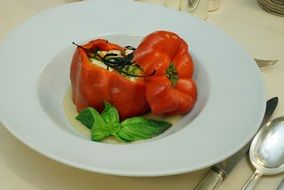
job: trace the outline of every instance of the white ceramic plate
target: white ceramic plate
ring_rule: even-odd
[[[48,10],[29,19],[12,31],[2,43],[0,47],[0,84],[1,88],[0,99],[0,119],[10,132],[23,142],[33,149],[51,158],[63,163],[86,170],[110,174],[130,176],[151,176],[168,175],[193,171],[212,165],[230,156],[242,147],[255,133],[261,122],[265,107],[265,91],[260,72],[252,58],[236,43],[225,34],[209,24],[203,21],[175,11],[157,6],[127,1],[94,1],[73,3]],[[192,112],[183,117],[181,121],[158,139],[141,143],[127,144],[110,144],[93,142],[80,136],[68,122],[63,112],[63,97],[69,84],[69,68],[73,49],[71,42],[83,42],[103,35],[110,40],[121,44],[138,45],[140,37],[157,30],[167,30],[175,32],[187,41],[190,45],[190,51],[193,57],[196,68],[195,77],[198,87],[198,98],[196,106]]]

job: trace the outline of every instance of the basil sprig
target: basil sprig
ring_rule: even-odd
[[[171,123],[165,121],[161,121],[152,119],[148,119],[143,117],[135,117],[129,118],[121,122],[120,122],[119,118],[119,114],[116,108],[109,103],[105,101],[105,109],[101,114],[92,107],[88,107],[81,111],[76,118],[78,120],[84,125],[91,130],[91,137],[93,141],[101,141],[107,137],[114,136],[117,140],[127,142],[131,142],[139,140],[145,140],[156,136],[162,133],[170,127],[171,127]]]

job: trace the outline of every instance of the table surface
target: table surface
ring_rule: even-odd
[[[193,189],[208,170],[208,168],[194,172],[179,175],[160,177],[122,177],[93,173],[70,167],[59,163],[41,155],[24,145],[7,131],[4,126],[0,124],[0,189],[11,190],[25,189],[26,190],[71,190],[82,189],[86,190],[103,189],[114,189],[118,190],[137,189],[150,190],[154,189],[173,190],[178,189],[180,190]],[[267,91],[267,98],[277,96],[281,99],[273,118],[284,115],[284,87],[280,85],[284,80],[284,17],[275,16],[267,13],[259,7],[256,0],[221,0],[221,7],[216,11],[209,13],[207,21],[216,26],[228,34],[233,38],[246,50],[254,57],[262,59],[279,59],[278,63],[271,67],[261,69],[266,87]],[[23,21],[37,13],[49,8],[63,4],[75,2],[73,0],[0,0],[0,43],[10,31]],[[249,163],[248,157],[244,157],[224,182],[220,186],[219,190],[239,190],[253,172],[253,168]],[[264,176],[255,189],[257,190],[275,189],[284,177],[284,173],[272,176]]]

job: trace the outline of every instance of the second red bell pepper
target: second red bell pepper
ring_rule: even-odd
[[[165,31],[158,31],[153,33],[152,33],[145,37],[134,53],[134,60],[143,68],[146,75],[155,72],[155,75],[145,78],[146,86],[146,97],[153,114],[162,114],[169,115],[184,114],[190,111],[193,107],[196,101],[197,93],[197,89],[194,81],[192,78],[194,67],[191,57],[188,50],[188,46],[186,42],[174,33]]]

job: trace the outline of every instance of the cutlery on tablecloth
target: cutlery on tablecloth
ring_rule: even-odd
[[[266,60],[258,59],[254,58],[255,61],[259,67],[264,67],[273,65],[279,61],[277,60]]]
[[[279,185],[278,184],[277,190],[284,190],[284,179],[282,179],[282,180]]]
[[[284,134],[284,116],[272,120],[272,121],[268,122],[261,128],[253,139],[251,144],[249,153],[251,162],[255,168],[255,172],[253,174],[242,189],[243,190],[253,190],[260,178],[264,175],[271,175],[278,174],[284,172],[284,151],[283,147],[284,143],[283,144]]]
[[[211,168],[207,174],[202,180],[195,188],[195,190],[213,190],[217,188],[220,184],[232,170],[241,159],[244,155],[249,149],[251,141],[250,140],[243,148],[233,155],[227,159],[219,163],[218,163],[211,167]],[[261,126],[267,122],[272,115],[277,106],[278,102],[278,97],[276,97],[269,99],[266,103],[266,108],[264,117]]]

